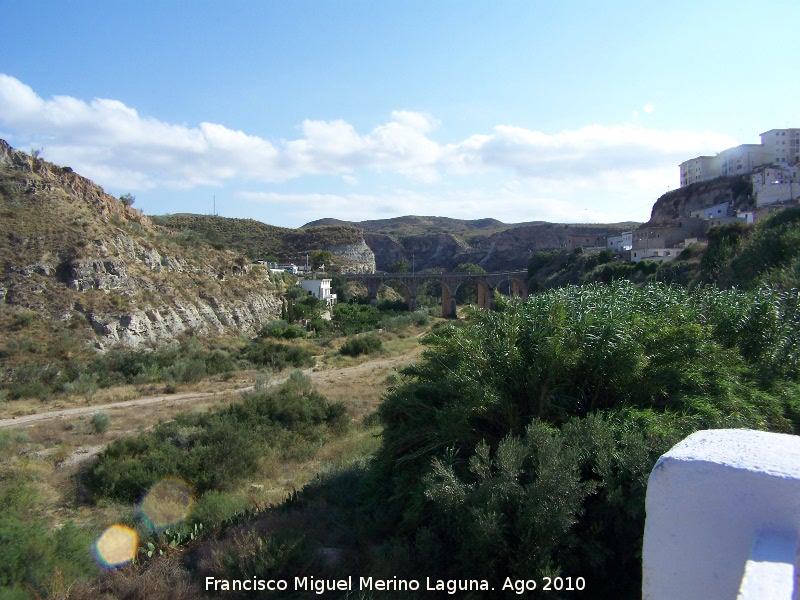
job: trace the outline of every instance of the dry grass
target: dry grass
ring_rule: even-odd
[[[111,418],[110,427],[103,433],[97,433],[90,424],[91,414],[52,419],[14,428],[16,432],[23,433],[27,441],[20,448],[21,455],[36,475],[51,523],[57,524],[71,518],[80,525],[100,527],[130,515],[130,508],[113,505],[91,506],[86,503],[78,481],[79,476],[106,445],[117,438],[142,432],[187,410],[204,411],[226,406],[242,398],[235,390],[252,386],[261,371],[238,371],[232,378],[210,377],[196,384],[181,386],[180,392],[217,393],[183,401],[167,400],[149,405],[104,409]],[[418,358],[421,348],[418,342],[419,328],[402,337],[388,333],[383,334],[384,349],[379,356],[345,357],[332,353],[324,358],[321,366],[307,372],[322,394],[331,401],[345,403],[354,428],[347,435],[329,441],[289,460],[265,455],[255,477],[235,490],[262,506],[284,500],[293,490],[302,488],[324,465],[348,460],[356,455],[371,453],[377,447],[376,430],[360,426],[377,408],[385,391],[400,369]],[[143,392],[147,395],[163,395],[163,385],[142,387],[127,385],[97,391],[89,404],[83,396],[66,396],[50,402],[26,399],[0,405],[0,418],[8,418],[15,414],[32,414],[65,408],[98,407],[108,403],[135,399]],[[279,383],[288,373],[273,375],[273,383]]]
[[[92,584],[83,584],[76,586],[59,597],[65,600],[114,600],[118,599],[135,600],[188,600],[203,597],[200,588],[192,582],[190,575],[182,566],[180,554],[176,552],[157,560],[148,561],[143,568],[129,566],[107,572],[97,581]]]

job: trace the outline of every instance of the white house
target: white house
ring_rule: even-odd
[[[627,231],[618,236],[611,236],[607,238],[607,243],[608,247],[618,253],[632,248],[633,236],[633,231]]]
[[[683,248],[669,247],[657,247],[653,248],[639,249],[632,251],[631,258],[631,262],[639,262],[645,260],[656,262],[665,262],[673,260],[679,255]]]
[[[708,207],[690,212],[690,217],[704,219],[714,219],[728,216],[730,204],[728,201],[714,206]]]
[[[331,293],[331,279],[304,279],[299,282],[302,288],[320,300],[325,301],[328,306],[332,306],[336,303],[337,295]]]

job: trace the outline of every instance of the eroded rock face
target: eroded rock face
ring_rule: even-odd
[[[128,278],[125,265],[121,260],[91,260],[73,261],[63,264],[60,269],[64,274],[64,281],[69,288],[78,291],[84,291],[92,289],[109,290],[121,289],[127,284]]]
[[[342,271],[349,273],[371,273],[375,271],[376,267],[375,255],[366,242],[362,239],[359,243],[351,244],[334,245],[327,248],[334,256],[344,258],[348,264],[343,267]]]
[[[748,180],[741,177],[723,177],[682,187],[664,194],[655,202],[651,214],[651,223],[667,222],[684,217],[688,217],[691,212],[728,202],[735,208],[741,208],[751,203],[752,185]]]
[[[142,309],[137,308],[117,314],[85,312],[86,317],[98,337],[100,347],[118,346],[137,347],[146,344],[150,345],[171,340],[183,334],[192,333],[199,335],[220,335],[237,331],[256,332],[262,324],[277,317],[280,313],[280,301],[276,295],[251,294],[239,302],[227,304],[216,301],[212,303],[199,297],[194,301],[177,300],[170,306],[147,306]]]

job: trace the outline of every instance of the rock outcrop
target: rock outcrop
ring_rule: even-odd
[[[699,210],[727,202],[734,208],[743,209],[752,205],[752,185],[746,178],[738,177],[722,177],[708,181],[695,183],[669,192],[657,199],[652,209],[650,223],[670,222],[680,218],[687,217],[693,211]]]
[[[363,238],[360,242],[348,244],[342,244],[327,246],[325,250],[330,251],[334,256],[338,258],[337,265],[341,265],[340,271],[346,273],[374,273],[376,266],[375,255]]]
[[[156,225],[139,211],[106,194],[101,187],[70,170],[17,151],[0,139],[0,303],[31,309],[47,319],[66,321],[74,331],[103,348],[168,342],[188,333],[215,335],[254,334],[264,322],[276,318],[281,312],[278,291],[264,268],[242,264],[240,255],[186,239],[179,234]]]

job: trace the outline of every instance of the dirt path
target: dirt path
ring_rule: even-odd
[[[0,428],[27,425],[38,422],[66,417],[92,414],[101,411],[111,411],[166,402],[181,403],[216,396],[225,396],[252,391],[253,387],[250,386],[236,389],[214,392],[191,392],[176,394],[168,394],[123,401],[99,405],[66,409],[30,415],[26,415],[0,420]],[[377,367],[407,363],[408,354],[394,357],[377,359],[346,367],[333,368],[329,370],[317,371],[310,369],[303,370],[316,382],[333,373],[356,373],[373,369]],[[277,385],[284,382],[288,377],[280,377],[272,380],[269,385]]]

